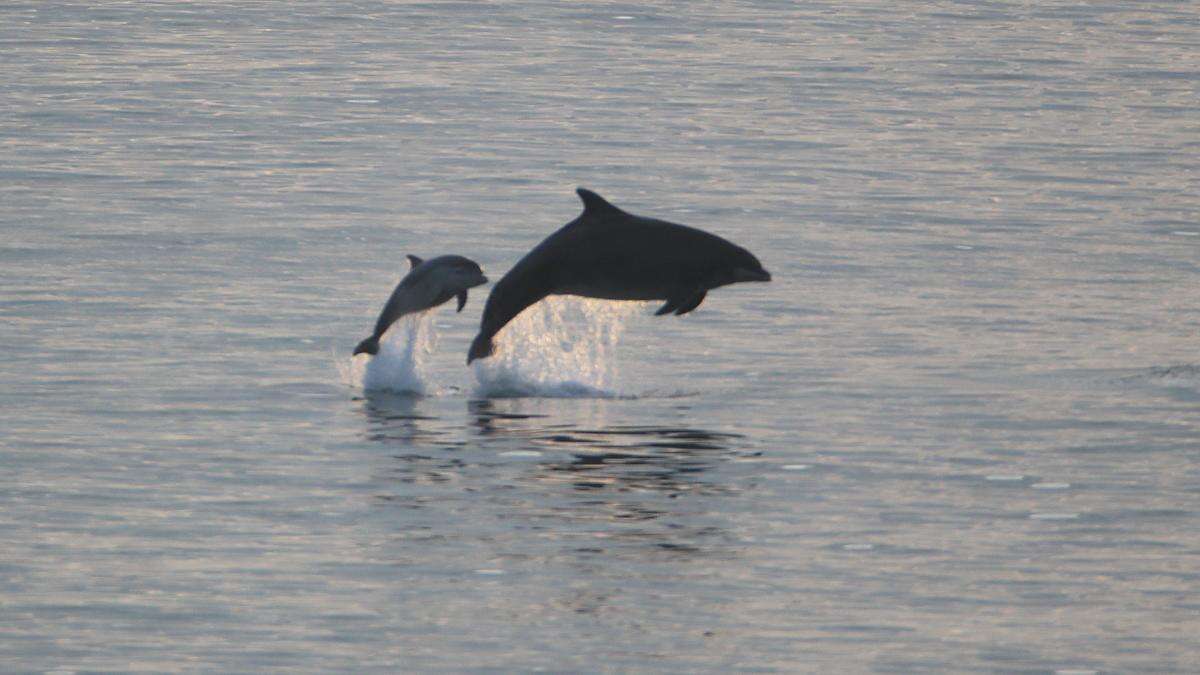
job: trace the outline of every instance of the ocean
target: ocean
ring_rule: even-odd
[[[2,672],[1196,672],[1200,652],[1200,7],[1177,2],[366,2],[8,2],[0,6],[0,614]],[[657,305],[551,297],[500,333],[497,357],[464,364],[491,284],[473,290],[462,314],[451,303],[396,324],[377,358],[351,357],[413,255],[467,255],[495,282],[529,249],[580,212],[579,185],[631,212],[707,229],[754,251],[775,279],[717,289],[690,315],[653,317]]]

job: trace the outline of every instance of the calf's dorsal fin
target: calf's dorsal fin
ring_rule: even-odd
[[[421,258],[411,254],[406,256],[410,262],[410,270],[418,266],[425,261]]]

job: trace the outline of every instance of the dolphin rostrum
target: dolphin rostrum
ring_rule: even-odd
[[[455,255],[444,255],[426,261],[414,255],[408,255],[411,267],[409,272],[397,285],[377,320],[373,334],[358,345],[353,353],[378,354],[379,340],[393,323],[405,315],[426,310],[441,305],[453,297],[458,297],[457,311],[461,312],[467,301],[467,290],[488,281],[478,264],[467,258]]]
[[[581,215],[542,241],[496,283],[487,300],[479,331],[470,348],[467,362],[494,354],[493,337],[520,312],[549,295],[560,294],[612,300],[666,300],[656,314],[686,314],[700,305],[709,290],[741,281],[771,281],[771,276],[752,253],[718,236],[691,227],[626,213],[590,190],[580,188],[576,190],[585,207]]]

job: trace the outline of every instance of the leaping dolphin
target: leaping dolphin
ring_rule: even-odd
[[[461,312],[467,301],[467,290],[488,281],[478,264],[467,258],[455,255],[444,255],[425,261],[415,255],[407,255],[411,266],[409,272],[397,285],[377,320],[373,334],[358,344],[353,354],[367,353],[373,355],[378,353],[380,339],[392,324],[404,315],[425,310],[441,305],[456,296],[458,301],[457,311]]]
[[[494,354],[493,337],[520,312],[549,295],[560,294],[614,300],[666,300],[656,314],[686,314],[700,305],[709,290],[741,281],[771,281],[771,276],[752,253],[718,236],[690,227],[627,213],[588,189],[580,188],[576,191],[585,206],[582,214],[551,235],[529,252],[493,287],[486,303],[479,332],[470,347],[467,363]]]

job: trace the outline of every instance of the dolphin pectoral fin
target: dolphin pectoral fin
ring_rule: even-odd
[[[461,290],[457,295],[457,312],[461,312],[465,306],[468,298],[467,290]]]
[[[410,262],[410,270],[422,264],[424,261],[423,259],[417,256],[411,254],[406,256]]]
[[[664,305],[655,312],[655,316],[659,316],[670,313],[681,315],[690,312],[700,305],[706,296],[707,289],[704,288],[677,293],[669,297]]]
[[[683,299],[679,297],[673,297],[668,299],[664,305],[655,312],[655,316],[661,316],[675,311],[683,301]]]
[[[674,311],[675,315],[682,315],[692,311],[702,303],[706,296],[706,289],[702,289],[691,296]]]

